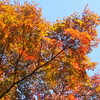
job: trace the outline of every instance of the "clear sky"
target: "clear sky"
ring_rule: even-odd
[[[42,8],[43,16],[43,18],[44,16],[46,20],[49,21],[53,22],[54,21],[60,17],[60,19],[64,18],[65,16],[69,16],[75,12],[79,12],[79,14],[81,14],[87,4],[88,4],[88,5],[90,9],[91,10],[98,14],[99,16],[100,14],[100,0],[20,0],[18,1],[22,4],[25,1],[27,1],[31,3],[31,1],[33,1],[39,4],[39,8],[40,7]],[[99,47],[92,50],[94,51],[90,53],[92,54],[89,54],[89,58],[90,57],[92,61],[95,61],[100,63],[100,44]],[[90,76],[94,74],[93,73],[98,71],[99,68],[100,70],[100,64],[98,64],[97,69],[93,70],[95,71],[90,71],[88,72]],[[98,37],[100,37],[100,26],[97,28],[98,32]],[[12,3],[14,0],[11,0]],[[16,1],[18,0],[15,0]]]

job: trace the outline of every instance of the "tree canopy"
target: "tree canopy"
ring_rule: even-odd
[[[88,76],[87,70],[94,70],[97,64],[96,62],[92,62],[88,56],[89,53],[91,53],[94,47],[97,47],[99,40],[97,36],[98,34],[96,27],[100,24],[100,16],[89,10],[87,5],[80,16],[78,13],[73,13],[73,14],[60,20],[56,20],[56,22],[52,23],[45,20],[42,16],[41,8],[38,8],[36,3],[33,2],[32,4],[26,2],[22,5],[17,2],[11,5],[9,0],[2,0],[0,3],[0,96],[1,100],[34,100],[38,97],[38,100],[96,100],[100,100],[100,74],[98,73],[91,77]]]

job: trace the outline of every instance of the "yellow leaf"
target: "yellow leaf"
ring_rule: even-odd
[[[95,89],[97,90],[95,91],[100,92],[100,86]]]

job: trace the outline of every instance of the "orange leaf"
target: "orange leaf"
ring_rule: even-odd
[[[70,94],[69,93],[68,98],[70,100],[77,100],[74,95]]]
[[[34,56],[29,56],[25,58],[27,59],[25,60],[34,60]]]
[[[80,68],[78,64],[79,63],[73,62],[72,63],[72,64],[74,68],[79,70]]]

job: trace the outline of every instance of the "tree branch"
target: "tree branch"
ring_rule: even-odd
[[[0,59],[0,63],[1,65],[3,54],[4,54],[5,46],[7,45],[4,45],[1,53]]]
[[[25,48],[23,48],[23,50],[19,56],[16,62],[15,63],[15,71],[14,82],[15,84],[16,79],[17,67],[17,65],[20,59],[23,54],[23,53],[25,50]]]
[[[60,54],[63,53],[61,52],[70,47],[70,45],[66,45],[68,46],[65,46],[62,50],[57,53],[59,54],[57,54],[52,58],[50,58],[52,59],[48,61],[42,65],[38,67],[37,66],[35,70],[34,68],[34,71],[26,76],[20,80],[14,83],[13,84],[13,85],[9,87],[9,89],[4,92],[0,97],[1,98],[7,93],[17,84],[21,82],[34,74],[35,74],[35,72],[41,68],[49,63],[53,60]]]

